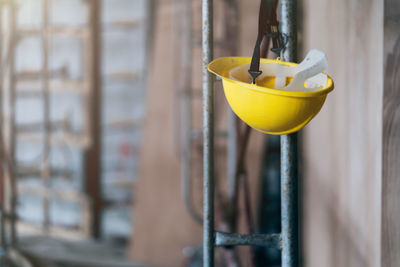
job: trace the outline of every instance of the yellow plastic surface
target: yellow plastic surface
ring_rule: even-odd
[[[223,79],[223,86],[226,99],[237,116],[251,127],[261,132],[276,135],[289,134],[300,130],[315,116],[316,116],[324,104],[327,94],[332,91],[334,87],[332,79],[328,76],[326,86],[319,90],[310,92],[297,92],[274,89],[275,77],[267,77],[260,81],[256,81],[257,85],[230,79],[229,74],[231,69],[241,65],[250,64],[252,58],[246,57],[223,57],[213,61],[208,65],[208,70]],[[271,62],[288,66],[298,65],[295,63],[284,62],[279,60],[261,59],[261,62]],[[288,84],[292,78],[288,78],[286,82]]]

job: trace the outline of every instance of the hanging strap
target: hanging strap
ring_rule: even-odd
[[[253,85],[255,83],[256,79],[262,72],[260,69],[260,47],[264,36],[266,35],[272,39],[273,46],[270,50],[279,55],[284,45],[283,38],[279,31],[279,23],[277,20],[276,12],[278,0],[261,0],[259,14],[258,34],[249,70],[248,71],[252,78]]]

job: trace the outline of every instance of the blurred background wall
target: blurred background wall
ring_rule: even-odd
[[[179,113],[185,111],[179,108],[179,93],[177,93],[182,73],[176,67],[182,52],[177,39],[184,37],[175,18],[184,16],[182,9],[185,1],[159,1],[157,6],[154,48],[144,127],[144,137],[141,149],[137,187],[140,188],[134,208],[135,220],[131,246],[131,258],[137,261],[163,266],[179,266],[184,263],[185,257],[190,255],[189,251],[197,251],[202,241],[202,227],[189,216],[183,202],[181,179],[179,128]],[[201,95],[201,2],[193,1],[192,9],[193,13],[193,65],[192,73],[193,103],[193,119],[194,129],[201,132],[202,128]],[[256,29],[258,21],[252,19],[253,10],[257,10],[259,3],[255,2],[238,1],[239,7],[239,55],[251,56],[256,35]],[[251,183],[253,214],[256,214],[256,203],[258,199],[260,168],[265,136],[253,130],[247,156],[249,179]],[[202,212],[202,152],[201,140],[194,141],[192,156],[193,195],[196,212]],[[215,56],[223,56],[230,45],[224,37],[226,9],[225,2],[215,2],[215,25],[216,37]],[[227,120],[226,115],[227,106],[221,87],[217,86],[215,90],[217,115],[216,130],[220,132],[226,131]],[[216,151],[217,158],[216,171],[219,182],[223,187],[226,174],[226,141],[221,138],[216,138]],[[241,232],[247,231],[241,217]],[[248,257],[243,260],[248,263]]]
[[[87,160],[84,153],[93,141],[93,135],[101,136],[101,154],[97,155],[101,160],[100,197],[103,203],[101,223],[103,237],[114,238],[125,238],[130,235],[132,218],[130,209],[133,200],[132,185],[136,176],[138,151],[141,140],[141,124],[144,114],[146,85],[147,33],[147,9],[146,2],[141,0],[127,1],[123,0],[111,1],[58,1],[15,1],[16,11],[16,32],[17,36],[15,58],[16,85],[15,122],[17,126],[16,139],[16,154],[17,176],[22,179],[18,185],[21,191],[18,208],[21,218],[33,225],[42,225],[47,218],[42,196],[38,196],[35,191],[46,190],[41,180],[45,167],[41,166],[45,153],[47,144],[41,126],[46,117],[44,109],[46,97],[40,94],[41,87],[48,82],[42,78],[42,69],[46,61],[49,74],[49,109],[50,139],[58,138],[56,144],[50,140],[49,147],[51,188],[58,191],[81,192],[83,199],[86,188],[85,175]],[[81,227],[82,215],[88,212],[80,202],[74,203],[61,198],[50,198],[49,215],[52,225],[70,228]],[[99,4],[101,39],[95,39],[90,34],[93,23],[92,12],[95,4]],[[99,50],[97,65],[101,63],[100,74],[93,74],[92,50]],[[92,118],[93,105],[101,105],[100,123],[94,125]],[[40,30],[46,18],[49,35],[44,42]],[[93,93],[97,89],[103,96],[93,101]],[[96,83],[100,88],[93,88],[95,79],[102,79]],[[15,108],[6,104],[7,112]],[[86,83],[90,88],[85,93]],[[70,130],[62,129],[67,124]]]
[[[380,266],[382,174],[382,111],[383,77],[383,1],[308,1],[303,3],[303,32],[301,39],[304,51],[313,48],[321,49],[326,52],[329,62],[328,73],[334,78],[335,90],[328,98],[322,111],[302,133],[302,151],[303,203],[304,207],[303,218],[305,266]]]
[[[120,263],[125,260],[122,253],[132,233],[134,188],[137,172],[138,152],[141,141],[147,83],[147,65],[151,48],[150,42],[151,22],[151,1],[133,0],[91,0],[87,1],[79,0],[9,0],[0,3],[1,59],[1,87],[0,123],[2,128],[1,143],[1,220],[1,241],[3,250],[10,244],[54,261],[75,261],[72,265],[87,261],[99,261],[89,250],[105,256],[96,266],[116,259]],[[109,248],[101,244],[113,244]],[[51,253],[41,253],[49,249]]]

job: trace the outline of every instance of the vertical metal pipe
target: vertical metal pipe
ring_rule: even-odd
[[[281,207],[282,247],[282,267],[292,267],[299,266],[298,221],[298,197],[297,164],[297,134],[281,135]],[[281,56],[284,61],[296,61],[297,32],[296,29],[296,0],[281,0],[281,31],[289,37],[288,42]]]
[[[297,4],[297,0],[281,0],[281,32],[285,34],[288,38],[288,41],[285,47],[282,51],[282,55],[281,56],[284,61],[290,61],[292,62],[297,60],[297,27],[296,23],[297,17],[296,8]]]
[[[235,114],[228,105],[227,116],[228,125],[227,138],[227,167],[228,195],[230,199],[234,198],[233,194],[235,193],[236,183],[237,182],[236,177],[236,171],[237,155],[238,151],[237,146],[237,122],[238,124],[237,118]]]
[[[202,40],[203,62],[202,70],[203,80],[203,176],[204,174],[203,183],[203,203],[203,267],[210,267],[214,266],[214,182],[214,126],[213,87],[213,75],[207,71],[207,67],[213,56],[213,0],[202,0]]]
[[[297,134],[291,134],[289,135],[285,135],[281,137],[281,217],[282,239],[282,267],[292,267],[299,266],[298,245],[298,192],[297,169],[297,148],[296,150],[297,142]]]

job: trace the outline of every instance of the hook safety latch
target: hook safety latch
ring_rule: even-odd
[[[271,38],[272,42],[272,46],[271,51],[278,55],[279,56],[282,50],[286,45],[288,40],[286,34],[280,33],[279,28],[279,22],[276,20],[272,22],[267,22],[267,31],[266,33],[267,37]]]

